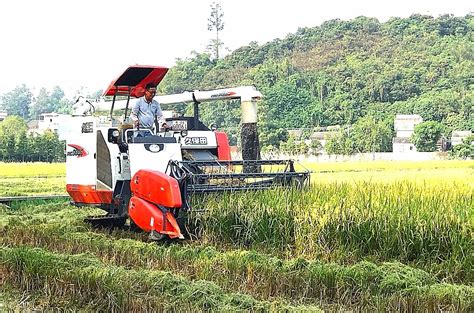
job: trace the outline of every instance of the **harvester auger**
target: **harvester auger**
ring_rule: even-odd
[[[109,85],[103,96],[113,96],[112,102],[96,102],[93,107],[90,101],[77,102],[75,108],[76,113],[69,126],[71,131],[67,142],[66,165],[67,191],[72,199],[72,203],[78,206],[90,205],[99,207],[105,211],[105,215],[90,217],[86,220],[96,226],[124,226],[127,220],[133,225],[150,234],[150,238],[154,240],[165,238],[184,238],[182,228],[177,221],[179,215],[192,209],[189,200],[195,194],[257,190],[290,186],[300,187],[309,183],[309,170],[296,171],[293,160],[259,160],[259,149],[249,149],[257,152],[252,159],[239,161],[231,160],[230,148],[227,135],[223,132],[208,128],[199,119],[199,102],[238,98],[241,102],[243,123],[256,123],[256,100],[262,96],[254,87],[248,86],[207,91],[197,91],[156,97],[161,104],[192,103],[194,110],[193,117],[177,117],[169,116],[165,119],[172,129],[152,131],[135,129],[127,123],[131,98],[141,97],[148,82],[158,85],[168,70],[161,66],[130,66],[123,74]],[[105,122],[89,113],[110,108],[110,118]],[[124,109],[123,122],[115,122],[114,113]],[[148,132],[148,136],[136,136],[144,131]],[[117,100],[118,95],[127,100]],[[248,153],[241,153],[248,158]]]

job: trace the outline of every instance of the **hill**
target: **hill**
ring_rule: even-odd
[[[333,125],[351,125],[368,116],[390,128],[395,114],[420,114],[425,121],[436,121],[445,125],[448,133],[454,129],[474,129],[473,107],[474,103],[473,83],[474,71],[474,16],[457,17],[444,15],[437,18],[421,15],[414,15],[408,18],[393,18],[382,24],[376,18],[359,17],[349,21],[335,20],[328,21],[317,27],[301,29],[283,39],[276,39],[262,45],[253,42],[236,50],[223,59],[213,60],[206,53],[195,53],[188,59],[178,60],[161,85],[161,92],[172,93],[196,89],[208,89],[253,83],[266,97],[260,104],[261,138],[264,145],[277,145],[288,137],[281,130],[285,128],[309,128]],[[206,121],[231,130],[238,126],[239,120],[238,104],[234,104],[230,109],[223,104],[204,107],[202,118]]]

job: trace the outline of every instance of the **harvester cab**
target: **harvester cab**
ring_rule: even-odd
[[[107,214],[86,219],[95,226],[123,226],[129,218],[130,223],[149,233],[152,240],[167,238],[183,238],[182,226],[177,221],[178,216],[191,209],[190,198],[196,194],[227,191],[254,190],[273,188],[277,186],[302,186],[310,182],[308,170],[296,171],[293,160],[259,160],[259,152],[254,159],[236,161],[231,159],[230,147],[226,133],[204,125],[199,118],[199,103],[206,101],[241,99],[242,121],[256,122],[256,101],[263,96],[254,87],[248,86],[207,91],[197,91],[154,97],[162,104],[173,104],[192,103],[194,112],[192,117],[180,117],[172,116],[166,119],[170,129],[152,131],[136,129],[127,123],[132,100],[142,96],[148,83],[158,85],[169,69],[163,67],[135,65],[130,67],[107,87],[103,95],[112,97],[112,101],[92,104],[88,102],[83,103],[95,111],[110,109],[110,115],[108,119],[92,116],[89,109],[84,110],[84,106],[79,105],[69,127],[73,130],[67,141],[66,162],[66,189],[76,206],[90,205],[100,207]],[[123,111],[121,122],[117,122],[116,111]],[[150,132],[143,137],[143,131]]]

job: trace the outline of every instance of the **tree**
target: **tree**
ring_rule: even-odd
[[[46,88],[41,88],[36,98],[36,100],[31,107],[30,112],[32,118],[34,119],[38,119],[40,114],[47,112],[52,112],[49,107],[50,105],[50,95]]]
[[[472,135],[464,139],[462,143],[457,145],[453,147],[451,153],[450,151],[451,156],[455,157],[456,158],[468,159],[469,158],[473,159],[474,157],[474,135]]]
[[[318,107],[315,98],[311,96],[307,90],[298,87],[299,83],[299,75],[294,75],[285,79],[279,80],[278,83],[268,88],[264,88],[263,92],[265,95],[264,101],[261,102],[262,110],[267,111],[267,118],[270,120],[275,121],[278,128],[298,128],[311,127],[313,111],[317,111]]]
[[[30,114],[32,119],[37,119],[41,113],[49,113],[53,112],[60,113],[71,113],[72,109],[71,101],[65,99],[65,95],[63,90],[59,86],[55,86],[50,94],[45,88],[41,88],[36,99],[36,100],[30,110]]]
[[[316,155],[314,156],[320,155],[323,149],[322,143],[317,139],[311,139],[309,147],[311,154],[312,155]]]
[[[21,132],[17,138],[15,145],[16,155],[16,160],[18,161],[25,162],[27,159],[29,153],[28,148],[28,139],[26,131],[25,132]]]
[[[351,135],[354,141],[356,150],[361,153],[372,152],[384,152],[391,151],[392,147],[392,142],[393,132],[387,125],[382,122],[378,122],[371,116],[365,116],[367,117],[360,118],[353,126],[351,130]]]
[[[20,85],[22,86],[18,86],[13,90],[5,94],[1,98],[1,107],[7,111],[8,115],[16,115],[21,117],[25,120],[29,118],[29,106],[32,101],[33,95],[29,89],[25,84]]]
[[[214,2],[211,6],[211,11],[210,16],[208,19],[208,30],[215,32],[215,38],[209,43],[208,48],[214,56],[217,61],[220,56],[219,52],[221,47],[223,46],[223,42],[221,40],[219,36],[220,32],[224,29],[224,25],[223,18],[224,15],[221,4]]]
[[[415,126],[414,132],[411,138],[411,140],[414,144],[417,150],[421,152],[431,152],[436,151],[436,146],[438,141],[441,137],[444,130],[444,126],[440,123],[436,121],[428,121],[419,124]]]
[[[213,64],[210,58],[210,55],[206,53],[198,53],[194,51],[191,53],[191,57],[184,60],[180,59],[176,60],[176,66],[172,67],[164,79],[159,85],[160,92],[165,93],[180,93],[186,91],[200,89],[206,89],[207,86],[203,85],[204,77],[212,70]]]
[[[309,150],[309,148],[304,141],[300,140],[297,140],[294,135],[291,135],[287,138],[289,139],[285,142],[281,142],[280,147],[280,151],[281,151],[290,155],[307,154]]]
[[[4,121],[0,123],[0,156],[3,160],[14,161],[21,159],[25,152],[21,150],[25,148],[25,138],[27,130],[27,126],[25,121],[21,117],[12,115],[7,117]]]
[[[342,129],[335,133],[328,135],[327,141],[325,145],[325,149],[328,154],[339,154],[350,155],[355,153],[356,149],[354,141],[350,135],[350,129]]]
[[[44,156],[47,162],[52,162],[56,161],[61,160],[64,153],[64,149],[63,145],[59,140],[57,134],[52,131],[47,129],[42,136],[43,150]]]

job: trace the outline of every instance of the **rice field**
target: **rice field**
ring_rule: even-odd
[[[95,208],[76,208],[68,205],[67,201],[23,202],[0,207],[0,308],[13,310],[158,311],[260,311],[264,312],[297,311],[459,311],[470,312],[474,310],[474,163],[470,161],[437,161],[418,163],[373,163],[303,164],[313,170],[312,185],[303,191],[294,189],[215,195],[193,199],[194,208],[202,209],[189,215],[193,235],[189,240],[159,244],[148,241],[145,234],[126,230],[95,230],[83,222],[84,217],[99,213]],[[32,164],[23,173],[23,165],[17,164],[17,177],[24,174],[25,184],[16,181],[9,188],[25,194],[35,194],[36,190],[14,185],[31,185],[28,179],[35,176]],[[51,188],[60,194],[64,188],[51,183]],[[60,171],[51,176],[63,176]]]
[[[0,162],[0,197],[39,195],[65,194],[65,172],[66,170],[65,163],[43,163],[39,162],[33,163],[4,163]]]

